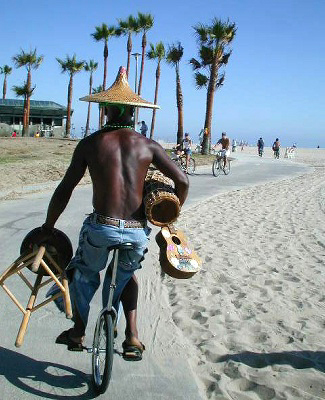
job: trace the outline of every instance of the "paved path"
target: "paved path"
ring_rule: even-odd
[[[0,292],[0,400],[27,399],[91,399],[95,397],[90,385],[91,355],[67,352],[63,346],[54,345],[54,340],[58,333],[71,325],[56,310],[53,305],[46,306],[32,315],[23,346],[19,349],[13,347],[22,315],[2,289]],[[155,353],[147,351],[141,363],[128,363],[115,356],[112,380],[107,393],[99,398],[122,400],[135,399],[151,400],[162,399],[198,400],[204,397],[200,393],[187,361],[186,354],[181,354],[176,358],[172,358],[162,349],[163,356],[159,355],[159,364],[155,358]],[[257,157],[238,154],[236,161],[232,162],[231,174],[227,176],[212,177],[211,167],[199,167],[196,175],[190,177],[190,193],[185,209],[196,205],[200,202],[219,193],[307,172],[308,167],[284,160],[261,159]],[[52,192],[27,194],[21,199],[0,202],[0,250],[1,258],[0,271],[2,272],[18,255],[20,245],[27,232],[43,223],[48,203]],[[85,214],[91,212],[91,187],[80,187],[75,191],[65,212],[59,220],[58,227],[70,237],[75,250],[79,229]],[[13,277],[7,281],[9,287],[25,305],[28,293],[18,278]],[[150,282],[150,270],[145,264],[141,273]],[[93,308],[99,310],[100,300],[97,295],[93,301]],[[149,250],[153,247],[154,243],[150,243]],[[142,316],[141,324],[146,321]],[[150,301],[161,301],[155,298]],[[90,325],[95,324],[92,318]],[[175,342],[174,346],[182,346]]]

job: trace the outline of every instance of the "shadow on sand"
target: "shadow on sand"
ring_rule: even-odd
[[[58,399],[83,400],[92,399],[96,397],[95,391],[91,388],[90,376],[82,372],[64,365],[43,361],[39,361],[14,351],[6,349],[0,346],[0,375],[3,375],[10,383],[24,391],[47,399]],[[12,389],[8,389],[8,393],[12,393]],[[19,398],[23,398],[20,393]]]
[[[289,352],[269,353],[263,353],[245,352],[234,354],[229,354],[222,356],[218,359],[218,362],[223,362],[231,360],[243,363],[254,368],[263,368],[267,366],[277,364],[284,365],[284,364],[292,366],[293,368],[300,369],[313,368],[325,373],[325,351],[287,351]]]

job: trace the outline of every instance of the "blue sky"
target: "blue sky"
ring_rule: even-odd
[[[91,35],[100,24],[116,25],[118,18],[125,19],[129,14],[136,15],[138,11],[151,14],[155,17],[154,27],[147,33],[148,41],[156,44],[160,40],[167,46],[179,40],[185,49],[180,68],[182,88],[184,97],[184,126],[195,142],[204,123],[206,91],[195,89],[193,72],[188,62],[191,57],[197,57],[197,47],[193,27],[197,23],[209,24],[214,16],[237,24],[237,34],[231,46],[233,51],[227,66],[224,86],[215,93],[212,136],[214,143],[224,130],[233,138],[254,144],[261,135],[269,146],[278,136],[284,146],[297,142],[298,147],[325,147],[325,79],[324,74],[325,48],[325,0],[207,0],[200,2],[190,2],[183,0],[146,1],[72,0],[11,0],[1,8],[0,66],[7,64],[13,66],[12,57],[23,49],[27,51],[36,47],[38,54],[44,55],[44,61],[40,68],[32,73],[33,83],[36,87],[32,100],[51,100],[66,106],[67,96],[68,74],[61,74],[56,57],[63,58],[76,54],[78,60],[98,60],[99,66],[94,76],[94,86],[101,85],[103,74],[103,44],[92,39]],[[168,64],[162,63],[158,103],[162,108],[157,112],[155,132],[155,139],[175,140],[177,128],[177,114],[175,92],[175,72]],[[81,72],[74,77],[73,107],[74,111],[72,122],[77,135],[86,124],[87,104],[78,100],[88,93],[89,73]],[[108,44],[109,52],[107,81],[110,86],[115,79],[119,66],[127,64],[126,37],[111,39]],[[146,60],[142,97],[150,101],[154,99],[156,63]],[[7,98],[16,98],[10,87],[22,84],[26,77],[26,70],[13,68],[13,72],[8,78]],[[141,35],[133,37],[133,52],[141,52]],[[97,129],[98,119],[97,106],[93,104],[91,126]],[[139,117],[150,125],[151,111],[141,109]],[[134,89],[135,61],[132,57],[129,84]],[[4,76],[0,76],[1,92]]]

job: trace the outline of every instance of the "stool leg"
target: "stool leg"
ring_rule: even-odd
[[[42,274],[38,274],[27,306],[26,309],[26,313],[25,313],[20,327],[18,333],[15,344],[16,347],[20,347],[22,345],[26,331],[27,327],[31,314],[31,310],[32,310],[35,303],[36,298],[43,276]]]
[[[65,273],[63,273],[63,275],[62,282],[65,290],[63,294],[63,298],[65,307],[66,318],[71,319],[72,317],[72,312],[70,296],[69,289],[68,281]]]

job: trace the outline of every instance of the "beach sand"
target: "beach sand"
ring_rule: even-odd
[[[304,162],[314,166],[313,171],[302,176],[221,194],[182,214],[177,226],[185,231],[193,246],[203,260],[203,269],[191,279],[180,281],[167,277],[163,280],[168,290],[173,321],[189,344],[189,362],[203,393],[203,399],[325,399],[325,347],[324,343],[325,309],[324,276],[325,245],[325,151],[318,149],[298,150],[295,161]],[[245,153],[255,153],[256,149],[244,148]],[[264,155],[272,157],[271,149]]]

